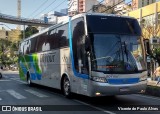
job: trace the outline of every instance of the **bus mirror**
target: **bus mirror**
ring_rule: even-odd
[[[152,55],[151,54],[151,52],[149,39],[144,39],[144,45],[146,52],[145,50],[146,54]]]
[[[90,41],[88,36],[86,36],[85,39],[85,49],[86,51],[90,51]]]

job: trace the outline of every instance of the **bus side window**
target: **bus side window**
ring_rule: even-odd
[[[46,50],[45,47],[45,42],[47,35],[46,33],[42,34],[37,38],[38,43],[37,41],[37,52],[45,51]]]
[[[68,40],[67,35],[68,37],[68,28],[67,27],[69,26],[66,25],[64,25],[58,28],[57,29],[58,33],[59,43],[60,48],[67,46],[69,46]]]
[[[30,49],[30,53],[35,53],[36,51],[36,45],[37,37],[33,38],[29,41],[31,41]]]
[[[23,47],[24,49],[24,54],[29,54],[30,46],[30,41],[28,40],[26,41],[25,42]]]

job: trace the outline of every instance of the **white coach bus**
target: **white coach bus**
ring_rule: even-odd
[[[67,21],[62,22],[58,24],[52,26],[28,38],[21,41],[19,51],[19,70],[20,78],[27,81],[29,85],[34,83],[50,87],[56,88],[62,90],[65,96],[69,97],[71,93],[75,93],[93,97],[96,96],[105,96],[137,93],[145,90],[147,82],[147,72],[145,60],[145,51],[142,38],[141,37],[141,30],[139,25],[136,19],[129,17],[123,16],[119,16],[108,14],[88,14],[84,13],[72,17],[68,17]]]

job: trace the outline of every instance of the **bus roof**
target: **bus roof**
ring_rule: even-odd
[[[55,24],[37,33],[21,41],[22,42],[35,37],[44,33],[50,30],[52,30],[52,29],[62,25],[68,23],[69,19],[69,16],[67,16],[62,22]],[[80,13],[82,14],[78,14],[72,17],[71,20],[73,20],[81,17],[85,17],[87,15],[104,16],[108,16],[117,17],[126,18],[135,19],[135,18],[127,16],[124,16],[112,14],[98,13]]]

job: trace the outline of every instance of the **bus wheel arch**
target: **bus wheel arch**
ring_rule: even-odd
[[[63,93],[65,96],[65,97],[70,98],[71,98],[72,93],[71,95],[71,89],[70,80],[67,74],[63,74],[61,80],[61,89]]]

